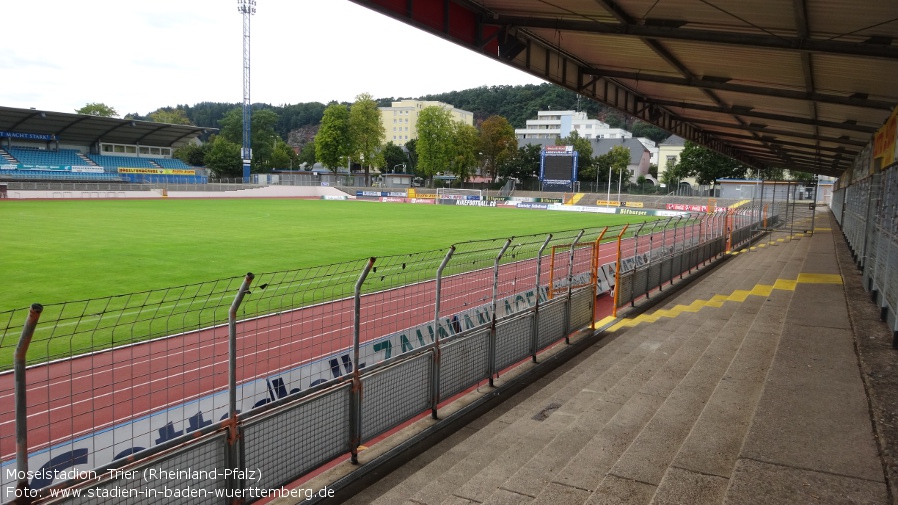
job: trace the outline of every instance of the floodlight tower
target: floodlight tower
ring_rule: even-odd
[[[251,143],[251,111],[250,88],[250,18],[256,11],[256,0],[237,0],[238,6],[238,11],[243,15],[243,140],[241,154],[243,166],[243,182],[249,182],[252,156]]]

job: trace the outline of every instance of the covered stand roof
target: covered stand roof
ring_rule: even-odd
[[[0,107],[0,132],[52,135],[62,142],[68,143],[91,144],[100,142],[177,148],[194,138],[212,129],[192,126],[167,124],[151,122],[65,113],[5,107]]]
[[[623,111],[680,136],[716,150],[755,168],[773,167],[839,176],[869,142],[898,102],[898,87],[893,82],[898,73],[898,5],[894,2],[852,2],[836,0],[555,0],[352,0],[370,8]]]

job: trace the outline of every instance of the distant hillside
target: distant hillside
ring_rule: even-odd
[[[578,110],[587,112],[589,118],[597,118],[613,127],[626,129],[638,136],[644,136],[659,142],[668,137],[668,133],[658,128],[641,122],[617,110],[578,96],[575,92],[550,84],[516,86],[486,86],[464,90],[409,98],[444,102],[461,109],[473,112],[476,124],[493,115],[503,116],[516,128],[524,128],[528,119],[535,119],[539,110]],[[290,144],[302,144],[316,132],[326,105],[318,102],[310,102],[290,105],[275,106],[268,104],[253,104],[253,109],[270,109],[278,114],[279,120],[275,130],[285,139],[291,138]],[[191,122],[197,126],[218,127],[218,122],[231,108],[242,107],[237,103],[223,103],[203,102],[193,106],[181,105]],[[375,99],[380,106],[388,106],[394,101],[402,99],[390,97]]]

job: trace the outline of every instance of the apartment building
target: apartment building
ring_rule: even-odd
[[[449,111],[454,121],[460,121],[465,124],[473,126],[473,112],[458,109],[451,105],[436,101],[407,100],[393,101],[391,107],[380,107],[382,123],[385,131],[385,140],[401,146],[406,144],[409,140],[417,139],[417,131],[416,127],[418,115],[422,109],[432,106],[440,107]]]
[[[572,110],[554,111],[537,111],[537,120],[527,120],[525,128],[515,130],[516,137],[520,140],[531,139],[551,139],[568,137],[572,132],[576,131],[580,137],[588,139],[609,139],[632,138],[632,132],[617,128],[611,128],[608,124],[596,119],[589,119],[586,113]]]

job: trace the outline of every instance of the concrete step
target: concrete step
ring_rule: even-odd
[[[501,500],[510,493],[533,497],[549,496],[559,491],[558,486],[584,490],[593,490],[616,458],[626,449],[632,451],[635,467],[644,468],[644,448],[651,452],[657,450],[657,441],[647,437],[644,444],[640,443],[627,449],[629,443],[643,428],[680,379],[696,368],[695,364],[710,344],[716,341],[732,355],[738,346],[740,329],[743,333],[757,314],[755,309],[742,318],[706,311],[701,314],[682,313],[678,318],[688,322],[671,335],[615,385],[603,395],[604,404],[595,406],[590,413],[587,427],[591,432],[600,426],[598,435],[582,435],[577,429],[570,429],[557,437],[554,442],[529,461],[509,479],[501,485],[493,495],[484,501],[482,496],[463,494],[459,496],[487,503]],[[717,376],[721,375],[728,361],[719,362],[719,352],[706,359],[703,368],[716,368]],[[654,324],[645,328],[636,338],[646,338],[648,343],[653,342],[651,332],[665,334],[664,327]],[[667,447],[668,463],[688,431],[687,423],[675,444]],[[718,338],[721,326],[729,322],[735,331],[725,332],[726,338]],[[691,393],[683,394],[679,401],[694,401],[702,396]],[[654,469],[655,483],[659,482],[667,464]],[[684,389],[693,390],[704,383],[699,377]],[[708,397],[716,382],[705,385],[708,390],[703,396]],[[584,447],[572,460],[570,451]],[[696,328],[696,321],[705,318],[709,320]],[[623,472],[623,463],[619,461],[614,465]],[[752,302],[761,305],[760,299]]]
[[[646,337],[644,328],[635,329],[616,337],[629,343],[630,352],[619,357],[607,356],[593,362],[584,362],[579,366],[587,366],[593,370],[605,370],[599,374],[591,374],[593,379],[590,383],[572,383],[571,388],[575,393],[566,400],[557,396],[548,403],[534,405],[536,415],[549,410],[549,416],[566,417],[565,425],[544,424],[540,428],[548,438],[541,438],[537,447],[531,439],[524,442],[532,450],[501,456],[491,465],[488,472],[480,472],[455,491],[455,496],[475,501],[485,501],[500,488],[505,492],[526,496],[536,488],[549,485],[554,476],[594,435],[623,405],[607,399],[628,396],[624,391],[638,386],[640,377],[650,376],[659,366],[659,359],[664,359],[672,353],[685,337],[676,335],[686,318],[682,320],[670,320],[662,325],[669,331],[661,333],[662,337]]]
[[[767,372],[778,344],[783,323],[792,293],[778,290],[773,292],[763,303],[759,315],[747,333],[733,359],[667,470],[652,498],[652,505],[683,503],[693,503],[697,505],[721,503],[749,425],[754,415]],[[791,279],[797,278],[808,245],[808,240],[794,248],[795,252],[785,261],[778,278]],[[767,278],[768,283],[777,280]]]
[[[895,498],[889,496],[872,422],[869,402],[858,364],[855,338],[867,338],[855,334],[845,301],[845,286],[823,280],[828,276],[842,279],[836,258],[832,224],[827,229],[814,234],[800,273],[816,277],[817,281],[798,284],[787,312],[779,344],[768,371],[757,407],[734,467],[724,499],[726,504],[787,503],[887,503]]]
[[[770,314],[768,307],[776,308],[763,297],[749,297],[739,304],[730,303],[718,310],[705,312],[708,319],[706,323],[718,334],[685,374],[674,366],[669,376],[659,376],[665,386],[676,385],[659,409],[612,468],[592,497],[592,503],[621,502],[632,504],[646,504],[658,494],[656,489],[668,474],[669,467],[706,407],[706,403],[721,382],[735,355],[754,324],[771,320],[782,321],[782,314]],[[794,246],[765,254],[760,264],[767,267],[760,280],[772,283],[781,276],[788,261],[798,250]],[[678,495],[670,504],[693,496]],[[778,291],[776,297],[789,296],[787,291]],[[677,383],[678,376],[683,378]]]

